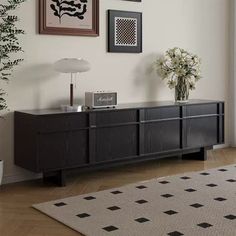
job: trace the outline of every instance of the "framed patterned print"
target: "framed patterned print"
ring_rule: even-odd
[[[99,0],[39,0],[39,33],[42,34],[68,35],[87,36],[99,36]]]
[[[108,52],[141,53],[142,51],[142,13],[138,12],[122,11],[112,10],[108,10]]]

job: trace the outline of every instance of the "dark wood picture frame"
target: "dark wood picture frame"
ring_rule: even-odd
[[[140,12],[123,11],[115,10],[108,10],[108,52],[125,53],[142,53],[142,13]],[[130,19],[134,19],[138,22],[136,24],[137,37],[137,41],[135,46],[133,45],[124,45],[126,44],[121,45],[117,45],[116,40],[116,19],[118,18],[125,19],[123,20]],[[133,37],[128,34],[133,32],[129,32],[129,28],[128,30],[122,32],[126,35],[126,36],[131,38]],[[124,35],[120,37],[124,39]],[[122,31],[122,27],[120,30]]]
[[[82,36],[95,36],[93,37],[99,36],[99,0],[92,0],[92,5],[93,3],[92,10],[92,29],[84,29],[74,28],[50,27],[46,25],[46,1],[48,0],[39,0],[39,33],[41,34],[60,35]]]

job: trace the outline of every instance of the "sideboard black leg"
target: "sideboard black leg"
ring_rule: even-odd
[[[66,175],[64,170],[58,170],[60,171],[48,172],[44,172],[43,175],[43,179],[44,183],[49,183],[49,182],[57,185],[61,187],[67,186],[66,185]]]
[[[65,187],[66,185],[66,176],[65,171],[61,170],[59,171],[58,172],[57,177],[58,185],[61,187]]]
[[[207,151],[209,148],[204,147],[199,149],[201,150],[198,152],[191,153],[187,154],[183,154],[182,157],[182,159],[196,160],[200,160],[203,161],[207,160]]]

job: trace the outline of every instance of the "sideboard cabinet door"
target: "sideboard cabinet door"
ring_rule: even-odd
[[[138,126],[136,125],[128,125],[126,126],[122,126],[102,128],[98,128],[96,131],[96,147],[95,156],[96,162],[113,161],[111,160],[122,159],[137,156],[138,148]]]
[[[68,132],[67,137],[67,142],[66,144],[67,148],[66,163],[66,167],[80,166],[86,164],[88,164],[88,152],[89,154],[88,147],[89,146],[88,139],[88,130],[79,130],[81,131],[76,131]]]
[[[38,146],[37,144],[38,150],[38,159],[40,170],[44,171],[47,170],[59,169],[64,167],[65,165],[66,144],[66,133],[62,132],[60,133],[42,133],[38,135]]]
[[[179,119],[174,121],[156,122],[157,123],[144,124],[144,153],[147,154],[156,153],[164,151],[180,149],[180,123]]]
[[[190,148],[215,145],[218,143],[218,118],[217,116],[213,117],[201,118],[196,118],[188,119],[186,120],[187,130],[187,139],[186,137],[187,143],[187,147]]]

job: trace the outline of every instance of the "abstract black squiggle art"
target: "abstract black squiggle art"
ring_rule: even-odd
[[[84,19],[84,15],[87,11],[87,4],[88,0],[79,0],[80,2],[81,3],[76,3],[79,1],[71,0],[51,0],[51,2],[53,2],[50,6],[53,11],[54,11],[54,15],[58,17],[59,18],[59,22],[61,23],[63,16],[67,15],[71,17],[76,17],[81,20],[82,20]]]

